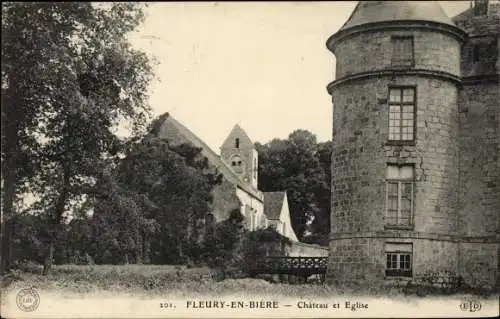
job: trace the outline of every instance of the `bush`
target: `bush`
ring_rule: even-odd
[[[216,225],[213,235],[206,238],[204,245],[205,252],[202,256],[202,260],[209,266],[218,270],[218,279],[232,278],[235,279],[247,277],[250,273],[253,262],[260,257],[271,255],[282,256],[284,253],[284,246],[291,243],[289,239],[281,235],[271,228],[263,229],[251,232],[244,229],[242,224],[243,217],[237,208],[231,212],[229,219]]]
[[[447,271],[439,271],[435,272],[427,272],[421,275],[416,276],[414,280],[408,282],[406,286],[402,288],[402,292],[406,295],[416,295],[422,297],[429,295],[450,295],[460,293],[468,293],[476,295],[488,296],[495,292],[493,289],[482,287],[472,287],[464,282],[463,277],[453,272]]]

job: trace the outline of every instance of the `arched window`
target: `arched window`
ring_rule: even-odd
[[[234,171],[238,174],[244,173],[243,172],[243,163],[241,157],[238,155],[233,155],[231,158],[231,165]]]
[[[237,138],[235,140],[235,148],[239,148],[240,146],[240,140],[241,139]]]

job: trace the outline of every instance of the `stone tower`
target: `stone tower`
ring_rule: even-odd
[[[336,79],[327,86],[333,102],[332,197],[330,256],[327,276],[334,281],[370,281],[411,278],[433,271],[449,271],[458,274],[459,246],[457,239],[459,232],[458,196],[459,178],[459,122],[458,101],[460,82],[460,48],[466,37],[465,32],[453,24],[436,1],[360,1],[344,26],[327,40],[327,47],[336,57]]]
[[[221,147],[221,157],[224,162],[228,164],[237,175],[246,183],[257,189],[258,181],[258,154],[252,141],[241,127],[237,124],[236,124],[224,142]]]
[[[468,38],[462,49],[461,63],[462,81],[462,89],[459,96],[460,136],[460,170],[459,213],[461,217],[460,231],[463,237],[461,248],[461,263],[462,273],[466,280],[485,283],[498,281],[500,247],[499,243],[500,231],[500,91],[499,83],[500,73],[500,40],[500,2],[482,0],[474,2],[474,6],[455,17],[454,22],[468,33]]]

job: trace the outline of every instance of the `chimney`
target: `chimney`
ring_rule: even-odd
[[[489,0],[474,0],[474,13],[476,16],[487,15],[488,11],[489,4]]]

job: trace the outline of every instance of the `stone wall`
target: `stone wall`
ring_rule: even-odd
[[[389,242],[413,243],[413,270],[416,275],[443,270],[458,273],[458,251],[456,238],[458,221],[457,192],[459,184],[459,144],[457,138],[459,132],[458,85],[452,77],[458,78],[460,74],[460,44],[458,40],[444,33],[416,30],[403,30],[356,34],[343,40],[335,49],[337,60],[337,82],[330,86],[333,104],[332,197],[330,259],[328,273],[332,279],[340,281],[373,281],[385,279],[386,259],[384,245]],[[399,229],[388,226],[386,219],[386,168],[388,163],[414,165],[414,220],[411,226]],[[397,146],[388,142],[388,95],[390,86],[414,86],[416,91],[415,142]],[[425,69],[427,74],[386,74],[391,67],[392,45],[390,36],[401,36],[414,35],[415,63],[414,70]],[[372,71],[372,75],[341,83],[343,77],[366,73]],[[443,78],[443,71],[450,75]]]
[[[460,244],[460,272],[466,283],[472,286],[485,287],[491,287],[495,285],[499,286],[499,268],[498,270],[499,258],[498,254],[500,243],[465,242]]]
[[[386,77],[356,81],[355,85],[345,84],[338,86],[333,93],[334,111],[333,125],[332,180],[332,208],[331,233],[342,233],[385,230],[385,180],[387,163],[410,164],[415,165],[415,231],[450,234],[456,231],[457,220],[456,211],[458,180],[458,145],[456,137],[458,133],[457,89],[453,83],[426,78],[405,76],[393,80]],[[389,85],[415,85],[417,90],[416,139],[415,145],[395,146],[387,144],[388,132],[388,112],[387,97]]]
[[[500,271],[499,257],[500,253],[500,106],[499,74],[500,66],[499,54],[500,50],[499,32],[500,18],[500,4],[490,4],[488,15],[475,16],[472,10],[456,17],[454,21],[468,33],[469,37],[462,50],[461,67],[464,85],[459,97],[460,121],[460,168],[459,211],[461,218],[460,230],[463,238],[460,248],[460,269],[467,283],[478,286],[500,285],[499,275]]]
[[[380,280],[383,279],[383,263],[378,262],[379,255],[384,256],[382,252],[377,249],[376,240],[372,238],[348,238],[346,239],[338,239],[330,241],[329,263],[327,269],[327,276],[335,282],[363,281],[363,282]]]
[[[285,247],[287,256],[300,257],[298,256],[307,257],[324,257],[328,256],[329,252],[329,248],[317,245],[303,243],[295,241],[290,244],[292,245]]]
[[[441,239],[418,239],[406,237],[376,235],[372,237],[343,239],[332,241],[330,245],[330,249],[331,259],[328,270],[329,277],[338,282],[350,282],[354,281],[363,282],[381,282],[385,280],[386,259],[385,244],[394,244],[409,243],[413,244],[412,261],[413,277],[416,278],[434,272],[446,271],[455,274],[459,274],[459,269],[457,261],[458,257],[458,244],[453,241]]]
[[[248,227],[246,228],[252,230],[264,228],[266,227],[266,218],[264,214],[264,209],[262,200],[257,199],[250,195],[246,192],[236,188],[236,193],[242,206],[242,214],[245,219],[245,225],[250,226],[249,222],[254,218],[254,228],[252,229]],[[249,209],[245,209],[245,207],[249,207]]]
[[[214,215],[216,222],[220,222],[226,220],[229,216],[230,212],[234,209],[240,209],[240,200],[236,195],[235,186],[231,183],[224,179],[223,179],[221,184],[214,187],[212,193],[213,197],[212,208],[212,212]]]
[[[493,235],[499,230],[500,202],[500,172],[499,161],[500,153],[499,146],[500,96],[500,91],[497,83],[480,83],[465,85],[461,93],[460,106],[460,122],[461,126],[460,137],[460,196],[461,232],[467,236],[484,236]]]
[[[336,63],[336,78],[338,79],[345,76],[365,72],[389,69],[391,65],[392,49],[391,36],[413,36],[414,40],[415,55],[415,68],[447,72],[454,74],[459,74],[460,66],[460,45],[458,41],[446,34],[427,31],[409,30],[397,30],[399,31],[371,32],[359,33],[348,38],[339,43],[335,49]]]

